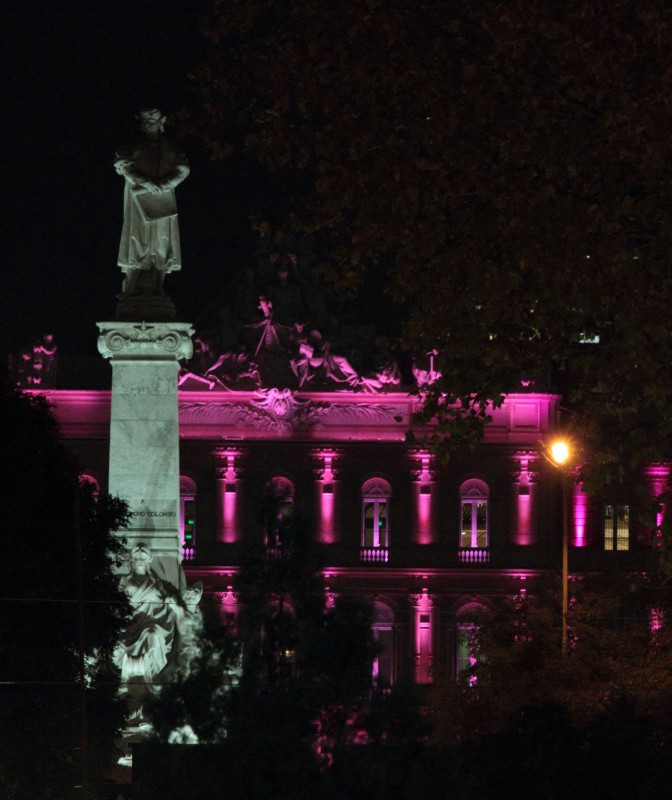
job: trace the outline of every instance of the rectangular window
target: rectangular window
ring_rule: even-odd
[[[487,548],[488,544],[487,539],[487,502],[483,501],[462,500],[462,518],[460,544],[460,548]]]
[[[182,536],[182,543],[184,548],[195,548],[195,498],[192,496],[186,496],[182,495],[180,499],[180,524]]]
[[[617,505],[607,504],[604,508],[604,549],[608,551],[625,551],[629,550],[630,540],[630,505]]]
[[[393,667],[394,661],[394,636],[392,626],[374,626],[373,631],[374,638],[380,648],[373,661],[373,677],[374,681],[379,687],[384,688],[391,686],[394,681]]]
[[[363,539],[362,546],[376,548],[383,547],[387,547],[387,503],[386,499],[364,499]]]
[[[478,661],[477,655],[478,649],[478,627],[472,624],[458,624],[457,629],[456,652],[456,676],[459,678],[462,673],[469,675]],[[469,679],[469,686],[476,685],[476,677],[472,674]]]

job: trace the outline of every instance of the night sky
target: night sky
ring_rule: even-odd
[[[186,73],[197,63],[205,45],[198,31],[200,17],[209,4],[203,0],[66,0],[11,0],[3,12],[4,48],[9,67],[5,84],[5,129],[10,132],[5,149],[9,180],[4,199],[9,229],[4,250],[6,288],[2,332],[4,351],[15,352],[46,332],[53,332],[62,353],[96,353],[96,321],[112,320],[122,275],[116,263],[122,216],[123,179],[112,169],[115,150],[136,135],[135,113],[142,107],[157,106],[170,115],[195,98]],[[199,324],[226,294],[236,270],[252,256],[248,216],[263,199],[264,190],[249,165],[239,163],[213,164],[197,142],[177,139],[189,157],[192,175],[177,189],[184,270],[167,278],[167,288],[178,308],[178,319]],[[167,136],[175,140],[175,132],[168,127]]]

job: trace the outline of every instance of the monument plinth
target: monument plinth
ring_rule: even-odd
[[[179,527],[179,447],[177,385],[178,361],[192,356],[191,324],[176,322],[133,322],[115,321],[98,323],[99,332],[98,349],[112,364],[112,396],[110,434],[109,492],[126,500],[131,514],[131,523],[125,534],[130,550],[142,542],[149,546],[154,556],[154,569],[176,586],[180,586],[181,545]]]
[[[176,317],[175,306],[169,297],[137,295],[128,297],[121,295],[117,305],[116,319],[121,321],[134,322],[141,320],[148,322],[172,322]]]

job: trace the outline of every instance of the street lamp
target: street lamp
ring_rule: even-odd
[[[563,507],[562,546],[562,655],[567,656],[568,644],[567,620],[568,616],[568,526],[567,493],[566,487],[568,471],[568,466],[571,462],[572,451],[570,445],[567,441],[561,439],[553,442],[549,448],[550,462],[560,470],[562,478],[562,503]]]
[[[570,459],[570,449],[568,443],[563,440],[557,440],[551,444],[550,449],[551,457],[554,463],[558,466],[564,465]]]

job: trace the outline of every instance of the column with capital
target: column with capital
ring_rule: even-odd
[[[429,593],[427,588],[423,588],[420,594],[409,594],[409,602],[413,609],[414,635],[414,648],[415,682],[427,684],[433,682],[433,644],[434,622],[434,611],[439,599],[437,595]]]
[[[338,474],[333,464],[342,453],[332,448],[320,448],[313,451],[312,455],[317,464],[314,473],[316,482],[317,513],[316,518],[319,522],[319,541],[326,544],[334,544],[338,539],[338,533],[336,529],[335,514],[336,498],[338,483]]]
[[[538,474],[534,469],[538,459],[538,452],[530,450],[518,450],[513,455],[515,466],[513,489],[513,507],[514,511],[512,523],[511,538],[516,545],[531,545],[537,543],[537,484]]]
[[[111,362],[112,372],[109,472],[108,490],[128,503],[131,516],[130,527],[123,533],[131,550],[141,542],[149,546],[153,556],[152,569],[179,588],[184,581],[181,571],[181,545],[179,529],[179,449],[177,377],[179,359],[191,357],[193,331],[189,323],[137,323],[118,321],[99,323],[98,350]]]
[[[228,585],[226,591],[220,591],[215,593],[219,603],[220,618],[223,625],[234,627],[237,625],[240,608],[240,602],[239,593],[234,590],[232,585]]]
[[[214,454],[218,462],[216,472],[218,492],[217,501],[217,541],[228,544],[235,543],[239,538],[239,526],[241,470],[237,463],[241,453],[240,448],[228,447],[223,447],[214,449]]]
[[[432,468],[434,457],[428,450],[412,450],[409,454],[415,463],[411,473],[412,477],[416,507],[416,515],[414,537],[414,542],[418,544],[430,544],[435,543],[435,537],[433,521],[433,497],[436,478],[436,473]]]

